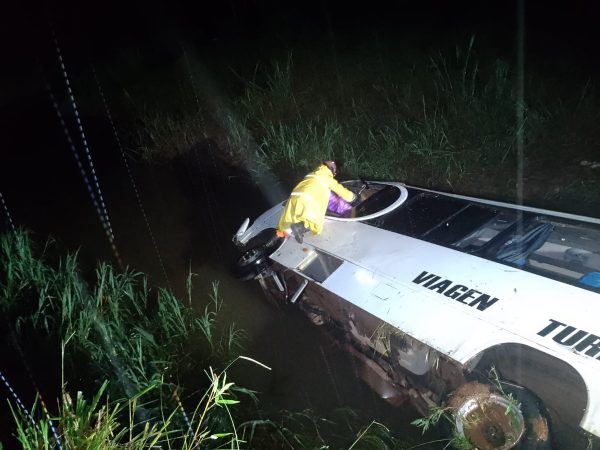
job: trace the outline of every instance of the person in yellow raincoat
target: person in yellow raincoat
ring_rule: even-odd
[[[310,231],[316,235],[322,232],[331,190],[347,202],[353,202],[356,198],[355,194],[336,181],[337,167],[334,161],[326,160],[318,168],[304,177],[293,190],[286,204],[277,226],[277,235],[281,237],[292,233],[298,242],[303,242],[303,233]]]

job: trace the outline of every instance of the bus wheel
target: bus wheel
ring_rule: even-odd
[[[260,245],[258,246],[244,251],[238,258],[234,267],[234,274],[238,279],[245,280],[249,280],[253,278],[263,271],[268,265],[268,257],[265,245]]]
[[[462,385],[451,394],[448,403],[454,413],[455,434],[460,439],[468,440],[471,445],[480,450],[507,450],[511,449],[526,450],[551,450],[550,432],[547,418],[543,412],[543,407],[541,403],[532,393],[520,386],[504,382],[500,382],[498,386],[493,386],[474,381]]]

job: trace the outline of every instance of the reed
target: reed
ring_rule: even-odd
[[[226,374],[218,375],[211,371],[210,386],[198,403],[186,428],[176,419],[182,412],[182,405],[171,408],[161,407],[160,416],[140,422],[136,421],[136,413],[152,391],[161,389],[159,382],[125,400],[111,401],[107,394],[108,382],[105,380],[89,401],[81,391],[72,396],[63,385],[58,414],[51,419],[60,431],[59,442],[64,450],[105,450],[118,449],[143,450],[157,448],[174,448],[185,450],[208,448],[225,448],[239,449],[243,442],[238,438],[233,417],[229,414],[229,426],[216,431],[210,428],[208,419],[213,408],[225,408],[228,412],[231,405],[235,405],[238,401],[231,398],[230,390],[233,384],[226,382]],[[46,415],[33,423],[19,410],[12,409],[16,424],[16,437],[24,450],[46,450],[55,449],[58,443],[51,433],[49,419]]]
[[[142,159],[149,161],[167,161],[185,153],[196,146],[206,138],[209,121],[209,117],[205,110],[186,109],[177,113],[165,114],[157,112],[144,112],[138,117],[137,136],[133,139],[138,143],[135,147],[135,154]]]
[[[573,209],[573,199],[583,195],[581,213],[598,204],[599,192],[591,169],[578,166],[571,155],[578,154],[582,160],[597,161],[594,143],[600,139],[597,126],[600,110],[594,81],[573,79],[566,82],[530,64],[525,75],[525,98],[517,99],[515,67],[505,59],[482,54],[474,35],[461,44],[434,52],[382,47],[380,42],[366,43],[363,50],[331,55],[328,45],[309,53],[300,47],[271,61],[255,60],[245,66],[232,57],[230,74],[219,74],[220,85],[208,77],[209,70],[192,56],[188,78],[195,81],[194,98],[185,83],[172,86],[169,102],[137,111],[139,134],[136,146],[150,159],[167,160],[187,151],[204,138],[217,142],[223,157],[252,171],[273,171],[293,184],[296,178],[325,158],[334,158],[343,163],[341,176],[400,181],[432,188],[448,188],[465,193],[514,200],[518,178],[517,166],[523,163],[526,200],[535,205]],[[516,129],[515,110],[522,102],[526,108],[523,130]],[[522,132],[525,138],[524,161],[519,161],[515,137]],[[557,185],[546,190],[548,178]],[[180,66],[172,68],[176,79]]]
[[[242,333],[233,327],[222,332],[216,328],[217,315],[222,303],[218,293],[218,283],[214,284],[210,303],[200,316],[190,307],[186,307],[171,293],[163,289],[149,290],[146,278],[142,274],[131,271],[117,274],[109,264],[101,263],[96,270],[92,287],[84,281],[73,256],[68,256],[61,261],[59,270],[54,270],[35,258],[27,250],[28,240],[25,234],[16,236],[16,245],[10,245],[5,237],[3,258],[6,263],[6,281],[2,283],[4,310],[18,302],[23,309],[29,301],[30,316],[19,315],[17,320],[21,325],[26,322],[37,328],[60,337],[72,336],[72,346],[87,356],[104,372],[115,372],[124,385],[147,386],[173,362],[171,355],[184,355],[186,344],[195,334],[201,335],[212,351],[211,355],[225,362],[236,356],[241,347]],[[26,291],[25,287],[35,288],[35,292]]]
[[[226,380],[225,367],[238,357],[243,336],[233,325],[221,326],[217,317],[222,304],[217,283],[213,284],[211,301],[202,314],[185,305],[171,293],[163,289],[151,290],[144,275],[133,271],[117,272],[108,264],[100,263],[94,272],[86,274],[79,269],[75,255],[68,255],[52,265],[44,259],[50,245],[40,254],[26,232],[0,236],[0,306],[8,321],[15,320],[30,338],[59,343],[62,339],[69,343],[63,347],[64,382],[58,419],[68,448],[118,448],[127,434],[133,448],[151,448],[148,442],[168,439],[179,432],[181,441],[173,448],[196,448],[207,439],[229,442],[234,449],[238,447],[233,416],[229,408],[237,403],[239,396],[254,394]],[[17,434],[25,448],[54,448],[48,431],[49,419],[42,417],[34,424],[30,424],[14,410],[17,419]],[[188,419],[197,426],[191,439],[186,429],[183,413],[186,409],[194,412]],[[88,379],[74,399],[67,389],[77,379]],[[103,403],[107,397],[130,399],[122,403]],[[203,371],[203,367],[209,367],[205,380],[191,375]],[[93,379],[112,380],[98,387]],[[84,392],[95,390],[89,403]],[[207,388],[205,395],[199,397],[195,392]],[[123,426],[123,417],[129,417],[129,425]],[[191,281],[188,285],[190,299],[193,294]],[[175,392],[187,392],[183,399]],[[187,389],[183,389],[183,379],[187,380]],[[82,439],[90,443],[82,447]]]
[[[262,419],[243,422],[239,426],[250,448],[268,448],[276,442],[275,448],[294,449],[311,449],[330,448],[350,450],[399,450],[415,448],[420,444],[405,436],[398,436],[387,427],[376,421],[371,421],[365,425],[354,410],[347,408],[337,408],[329,415],[324,417],[311,410],[305,410],[297,412],[283,411],[278,419]]]
[[[396,68],[384,61],[371,65],[348,60],[337,60],[337,70],[321,60],[316,71],[308,69],[312,64],[299,58],[290,63],[271,64],[255,71],[237,105],[255,141],[260,143],[260,154],[268,166],[286,175],[291,169],[300,173],[311,168],[324,158],[334,158],[343,163],[343,176],[400,181],[435,188],[449,188],[467,193],[484,194],[506,199],[514,198],[517,181],[517,166],[515,108],[519,102],[526,101],[525,195],[535,204],[574,205],[565,198],[579,198],[586,205],[594,204],[598,190],[585,170],[575,167],[569,175],[559,168],[574,164],[566,157],[565,148],[575,148],[592,159],[587,142],[598,140],[598,134],[593,125],[600,115],[593,82],[589,81],[576,93],[571,90],[553,91],[551,78],[531,70],[526,75],[526,99],[517,99],[515,87],[515,70],[505,59],[483,59],[477,52],[476,38],[472,37],[466,44],[419,59],[409,67]],[[551,191],[543,190],[548,172],[554,173],[561,184]],[[577,182],[583,177],[593,190],[591,194]],[[255,80],[281,79],[275,84]],[[338,86],[332,88],[333,78]]]

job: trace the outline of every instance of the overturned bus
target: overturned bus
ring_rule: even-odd
[[[240,278],[258,279],[267,294],[302,309],[314,324],[328,328],[339,344],[360,361],[361,377],[382,397],[396,406],[408,400],[424,415],[441,406],[451,413],[454,433],[478,449],[588,448],[600,434],[600,220],[592,218],[432,191],[391,182],[368,182],[357,203],[345,217],[329,213],[322,235],[307,235],[302,244],[291,238],[274,238],[274,229],[285,203],[280,203],[261,215],[250,226],[247,218],[233,238],[241,251],[235,267]],[[358,192],[362,182],[346,182],[346,186]]]

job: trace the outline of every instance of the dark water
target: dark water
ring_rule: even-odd
[[[257,282],[240,282],[231,276],[230,267],[236,253],[230,238],[245,217],[256,218],[269,204],[248,173],[220,159],[214,143],[208,141],[173,163],[152,165],[129,160],[132,178],[126,169],[108,124],[101,119],[87,118],[86,122],[91,154],[112,226],[119,255],[126,266],[148,274],[151,283],[171,288],[181,298],[186,298],[185,281],[190,270],[194,275],[194,305],[201,311],[208,302],[213,282],[219,282],[219,294],[223,301],[222,320],[236,323],[247,335],[247,349],[243,354],[270,367],[270,371],[246,361],[239,361],[231,370],[231,377],[237,384],[259,391],[260,408],[266,414],[309,409],[324,417],[340,406],[356,410],[365,426],[374,419],[413,439],[421,432],[408,424],[417,416],[411,408],[395,409],[378,398],[358,379],[354,361],[335,346],[333,342],[294,308],[277,308],[267,302]],[[99,261],[116,261],[72,154],[66,144],[59,125],[49,121],[34,134],[21,134],[19,142],[23,150],[8,151],[2,161],[0,188],[14,223],[32,231],[36,241],[42,244],[49,235],[57,240],[57,248],[73,251],[79,249],[80,261],[84,268],[91,268]],[[45,349],[46,358],[34,358],[38,350],[24,345],[25,359],[29,360],[38,384],[48,388],[44,393],[48,399],[56,395],[60,380],[59,349]],[[32,400],[34,389],[24,372],[20,354],[6,353],[1,368],[27,402]],[[51,109],[39,107],[45,118],[52,118]],[[138,191],[147,222],[133,188],[133,183]]]

